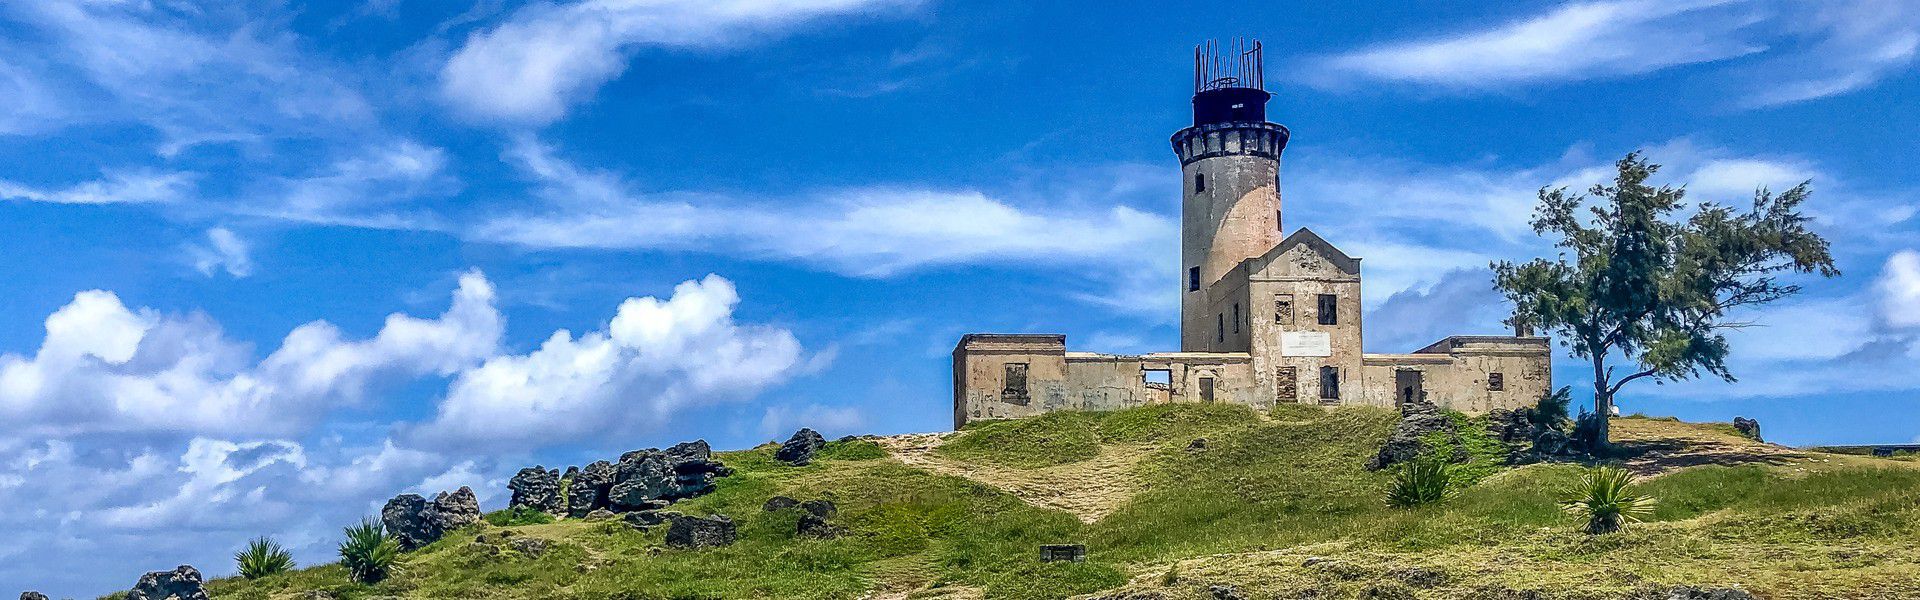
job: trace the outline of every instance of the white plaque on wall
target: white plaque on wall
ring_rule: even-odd
[[[1330,334],[1326,332],[1282,332],[1280,339],[1280,355],[1285,356],[1299,356],[1322,357],[1331,356]]]

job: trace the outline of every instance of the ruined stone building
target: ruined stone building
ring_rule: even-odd
[[[1109,410],[1170,402],[1229,402],[1265,409],[1279,403],[1392,407],[1417,400],[1471,413],[1529,405],[1551,389],[1549,340],[1530,336],[1452,336],[1403,355],[1362,352],[1361,262],[1304,226],[1284,237],[1279,166],[1291,132],[1268,119],[1258,42],[1223,53],[1208,45],[1197,50],[1193,124],[1171,137],[1183,177],[1180,351],[1133,356],[1067,351],[1064,334],[967,334],[953,352],[955,427],[974,420],[1021,417],[1061,410]]]

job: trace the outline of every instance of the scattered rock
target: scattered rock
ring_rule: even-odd
[[[46,596],[36,591],[26,591],[20,595],[19,600],[51,600]]]
[[[1663,600],[1754,600],[1754,596],[1737,588],[1702,588],[1691,586],[1677,586],[1667,590]]]
[[[658,511],[638,511],[627,513],[623,516],[623,520],[631,527],[642,530],[665,523],[669,520],[671,516],[679,514],[670,512]]]
[[[540,466],[521,469],[509,482],[508,486],[512,493],[509,508],[523,507],[551,514],[557,514],[562,510],[559,472],[547,470]]]
[[[124,600],[210,600],[202,587],[203,581],[201,573],[191,566],[182,565],[171,571],[150,572],[143,576],[135,587],[124,596]]]
[[[585,520],[591,522],[611,520],[617,518],[617,514],[609,510],[603,508],[601,509],[596,509],[585,515]]]
[[[763,510],[769,512],[798,507],[800,503],[796,499],[784,496],[774,496],[766,501],[763,505]]]
[[[811,461],[815,453],[825,445],[825,439],[819,433],[807,428],[802,428],[781,446],[775,455],[776,459],[794,466],[807,466]]]
[[[1203,437],[1194,439],[1187,445],[1186,449],[1190,451],[1198,451],[1205,450],[1208,446],[1209,440]]]
[[[1417,588],[1432,588],[1445,582],[1445,575],[1441,572],[1420,567],[1407,567],[1389,572],[1390,576],[1410,586]]]
[[[1534,444],[1530,452],[1544,456],[1559,456],[1571,454],[1573,449],[1570,438],[1561,432],[1548,430],[1542,433],[1534,439]]]
[[[799,507],[807,513],[824,519],[831,518],[837,515],[837,507],[831,500],[810,500],[800,504]]]
[[[596,461],[581,469],[571,480],[568,489],[568,515],[573,518],[582,518],[595,509],[607,507],[607,494],[614,482],[615,470],[613,463],[606,461]]]
[[[1401,421],[1375,457],[1365,467],[1370,470],[1378,470],[1416,459],[1424,450],[1423,437],[1436,432],[1454,433],[1454,423],[1433,404],[1421,402],[1404,405]]]
[[[1743,436],[1758,442],[1764,441],[1761,435],[1760,426],[1757,420],[1736,416],[1732,422],[1734,429]]]
[[[1215,600],[1245,600],[1245,597],[1239,594],[1238,590],[1234,586],[1224,585],[1210,585],[1209,591]]]
[[[468,544],[467,548],[470,553],[481,556],[494,556],[499,554],[499,548],[489,543],[477,540]]]
[[[1525,443],[1534,439],[1537,435],[1538,430],[1529,410],[1495,409],[1487,413],[1488,433],[1505,443]]]
[[[550,543],[545,539],[526,537],[512,539],[508,544],[515,551],[530,558],[537,559],[548,550]]]
[[[413,550],[438,540],[449,531],[480,522],[481,517],[476,498],[470,488],[464,486],[452,493],[442,492],[431,502],[416,494],[402,494],[388,501],[381,511],[382,521],[388,532],[394,536],[403,550]]]
[[[718,515],[711,517],[698,517],[683,515],[674,515],[670,520],[670,524],[666,539],[667,545],[675,548],[692,549],[718,547],[733,544],[736,538],[735,523],[726,515]]]

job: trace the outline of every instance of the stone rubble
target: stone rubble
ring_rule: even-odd
[[[775,455],[776,460],[795,466],[805,466],[811,463],[813,457],[826,443],[824,437],[810,428],[802,428],[780,446]]]
[[[508,487],[512,493],[509,508],[526,508],[551,514],[558,514],[562,508],[561,504],[562,496],[558,471],[547,470],[541,465],[520,470],[509,482]]]
[[[209,595],[202,589],[203,581],[201,573],[192,566],[182,565],[171,571],[149,572],[141,578],[134,588],[125,594],[124,600],[209,600]]]
[[[402,494],[388,501],[381,511],[381,520],[388,533],[394,537],[403,550],[411,551],[441,539],[447,532],[480,522],[481,516],[476,497],[469,487],[464,486],[453,492],[441,492],[432,502],[416,494]]]

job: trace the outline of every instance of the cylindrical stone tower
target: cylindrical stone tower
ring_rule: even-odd
[[[1230,289],[1216,289],[1215,284],[1246,259],[1263,255],[1282,241],[1281,200],[1278,176],[1281,156],[1290,136],[1289,129],[1266,120],[1266,105],[1272,96],[1263,89],[1263,68],[1260,43],[1236,43],[1224,52],[1212,42],[1196,48],[1194,125],[1173,135],[1172,145],[1181,162],[1184,179],[1181,292],[1182,351],[1247,351],[1243,348],[1226,348],[1217,333],[1216,307]]]

